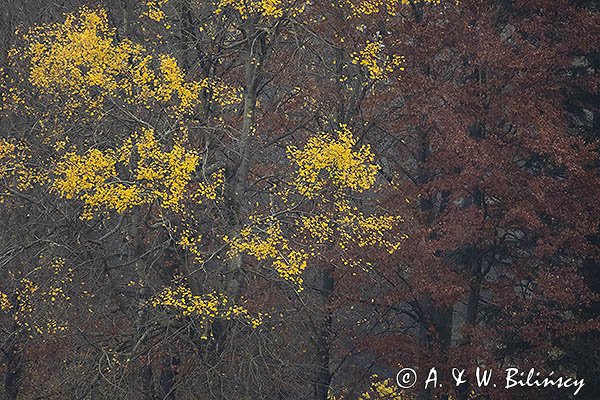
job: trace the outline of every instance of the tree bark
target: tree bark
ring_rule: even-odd
[[[316,400],[327,400],[331,382],[330,359],[331,328],[332,326],[332,313],[328,306],[329,302],[334,286],[333,267],[328,267],[323,270],[322,286],[321,291],[324,316],[320,326],[317,338],[317,379],[315,387]]]
[[[20,386],[20,382],[22,374],[22,359],[18,351],[18,344],[14,341],[7,350],[3,351],[5,357],[6,369],[4,379],[4,391],[7,400],[16,400],[18,396]]]

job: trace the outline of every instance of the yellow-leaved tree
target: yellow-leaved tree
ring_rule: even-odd
[[[366,90],[392,83],[402,71],[403,58],[386,50],[381,38],[360,36],[354,45],[342,46],[343,37],[334,31],[316,34],[311,27],[341,14],[345,21],[362,21],[373,12],[391,15],[406,2],[347,2],[325,6],[303,1],[159,1],[149,1],[113,15],[102,8],[83,7],[56,20],[17,32],[2,73],[2,118],[15,121],[0,138],[1,198],[17,218],[44,220],[39,229],[13,233],[27,243],[19,254],[29,257],[38,249],[45,261],[34,264],[23,259],[0,289],[0,307],[18,340],[11,349],[15,362],[22,362],[19,346],[54,334],[73,346],[92,342],[89,332],[100,332],[88,358],[64,364],[61,371],[68,375],[76,365],[85,365],[85,378],[97,382],[92,365],[98,364],[104,386],[85,390],[109,398],[115,389],[124,397],[140,390],[144,396],[170,396],[179,381],[198,376],[202,363],[192,363],[193,352],[201,352],[209,368],[202,385],[213,389],[226,375],[216,361],[224,351],[237,355],[236,340],[252,340],[251,353],[287,319],[301,321],[284,329],[308,329],[296,345],[303,348],[318,398],[327,398],[331,379],[329,351],[333,312],[330,308],[337,273],[357,270],[369,273],[377,268],[376,255],[395,253],[406,236],[401,229],[402,218],[379,201],[381,191],[394,190],[382,176],[376,153],[362,139],[364,126],[354,124],[353,115]],[[320,81],[333,82],[338,104],[330,108],[317,102]],[[340,46],[325,59],[317,52],[335,42]],[[179,379],[174,372],[183,359],[191,366]],[[136,375],[131,389],[123,389],[124,378]],[[319,310],[314,316],[307,314],[306,303]],[[152,373],[160,371],[160,389],[153,388],[158,378]],[[60,392],[57,380],[49,383]],[[33,385],[21,391],[34,393]]]

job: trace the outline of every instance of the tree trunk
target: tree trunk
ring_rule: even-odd
[[[331,294],[334,286],[333,267],[328,267],[323,270],[322,287],[321,292],[324,316],[317,336],[317,379],[315,387],[315,395],[316,400],[327,400],[331,381],[330,360],[330,341],[332,321],[332,313],[328,306]]]
[[[228,188],[228,208],[231,227],[229,237],[233,238],[238,237],[241,229],[240,215],[244,206],[244,195],[247,185],[250,162],[250,154],[249,141],[254,126],[257,98],[257,90],[259,78],[259,70],[264,50],[261,44],[256,45],[255,42],[262,42],[256,39],[261,34],[256,32],[256,28],[249,22],[246,28],[248,40],[248,45],[245,63],[245,88],[242,125],[237,146],[237,151],[239,158],[238,164],[234,169],[230,184]],[[226,267],[226,294],[234,298],[238,295],[240,285],[238,273],[242,265],[242,255],[238,254],[230,259]],[[255,50],[255,46],[261,47]]]
[[[16,400],[18,395],[22,373],[22,360],[20,355],[18,352],[17,343],[13,342],[10,346],[4,353],[6,365],[6,368],[4,380],[4,387],[5,395],[7,400]]]

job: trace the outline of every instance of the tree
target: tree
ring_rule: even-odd
[[[398,209],[406,198],[411,199],[404,212],[410,237],[404,251],[396,253],[376,283],[366,277],[369,287],[356,301],[368,304],[370,298],[377,299],[371,309],[383,316],[369,325],[373,332],[370,349],[377,349],[375,359],[390,359],[392,368],[400,359],[406,365],[449,365],[472,369],[479,365],[499,367],[524,363],[555,370],[565,356],[563,346],[577,336],[597,331],[597,316],[574,317],[574,313],[591,306],[596,295],[588,289],[582,273],[584,257],[597,257],[597,248],[590,239],[597,234],[598,222],[593,199],[597,198],[596,140],[577,133],[564,106],[574,90],[594,90],[593,70],[573,72],[576,59],[595,50],[592,35],[573,32],[597,21],[597,14],[574,2],[461,2],[406,15],[403,19],[380,17],[387,33],[385,43],[392,53],[404,54],[407,65],[401,81],[386,93],[373,94],[371,107],[363,105],[361,118],[373,127],[371,137],[382,138],[376,149],[406,193],[396,201]],[[492,398],[516,398],[517,394],[504,390],[490,390]],[[564,398],[565,394],[552,390],[542,396],[549,398]],[[592,379],[590,372],[579,368],[576,375]],[[487,391],[474,388],[479,395]],[[593,388],[586,393],[593,397]]]
[[[185,363],[202,349],[217,358],[236,330],[233,319],[255,328],[267,317],[246,299],[255,294],[254,287],[279,277],[290,284],[281,293],[286,300],[302,291],[303,273],[309,263],[348,264],[347,247],[381,247],[393,253],[401,237],[385,237],[397,228],[398,217],[387,213],[374,214],[368,205],[357,202],[361,193],[375,187],[378,169],[368,146],[359,146],[352,132],[340,122],[332,121],[333,131],[312,135],[303,147],[291,145],[263,164],[252,158],[252,152],[265,151],[279,142],[256,136],[258,95],[269,90],[263,83],[271,65],[266,63],[290,20],[302,14],[305,8],[294,5],[244,7],[238,3],[220,2],[209,7],[218,20],[207,20],[202,28],[214,46],[228,52],[200,70],[186,73],[174,56],[119,37],[104,9],[85,8],[58,21],[27,30],[9,54],[4,96],[6,116],[25,128],[16,126],[5,143],[7,163],[20,167],[5,170],[7,201],[16,208],[19,199],[38,205],[53,234],[60,208],[67,207],[67,225],[52,240],[78,254],[86,268],[77,267],[77,283],[83,285],[84,276],[95,275],[90,302],[82,304],[83,292],[68,296],[67,308],[81,306],[94,315],[98,306],[112,306],[115,317],[103,315],[83,321],[71,317],[64,342],[92,348],[94,353],[82,361],[89,364],[89,383],[68,382],[83,396],[134,396],[175,398]],[[174,28],[164,21],[163,3],[150,3],[145,15],[167,32]],[[23,290],[17,285],[3,289],[17,297],[16,301],[6,294],[7,310],[34,313],[18,298]],[[15,376],[6,391],[28,393],[33,387],[19,388],[25,371],[6,371]],[[207,10],[175,5],[195,19]],[[8,334],[27,337],[32,328],[17,325]],[[153,346],[170,338],[172,328],[177,341],[151,353]],[[327,395],[328,385],[317,379],[321,398]],[[127,378],[140,382],[128,390],[120,383]],[[57,203],[56,211],[45,209],[47,198]],[[315,374],[324,374],[322,354]],[[68,386],[63,383],[49,389],[63,392]],[[274,160],[281,171],[267,173]],[[74,233],[78,247],[66,246]],[[101,325],[110,321],[113,328],[105,333]],[[94,377],[93,363],[102,366]],[[65,289],[52,287],[43,295]],[[27,266],[18,276],[30,275]],[[214,377],[208,377],[206,384],[212,387]],[[31,283],[31,296],[39,289]],[[42,247],[49,240],[42,233]],[[21,349],[12,351],[25,359]],[[238,78],[244,90],[235,88]],[[250,166],[260,171],[251,176]],[[33,346],[24,338],[23,347]],[[321,336],[327,327],[318,327]]]

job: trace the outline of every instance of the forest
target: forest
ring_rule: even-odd
[[[600,1],[590,0],[0,0],[0,400],[542,400],[600,400]]]

